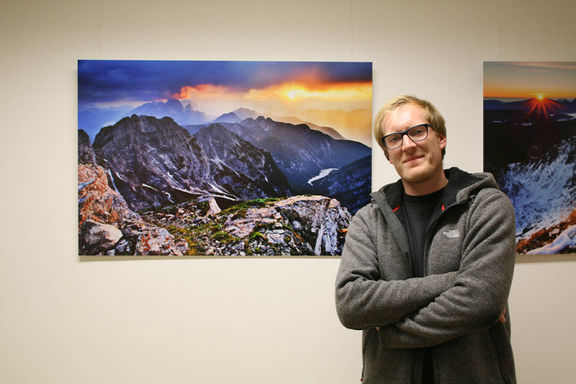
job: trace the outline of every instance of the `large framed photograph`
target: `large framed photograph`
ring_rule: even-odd
[[[518,253],[543,254],[576,253],[576,62],[484,62],[484,169],[494,174],[502,189],[510,198],[515,208],[517,248]]]
[[[309,256],[340,255],[351,216],[370,199],[372,165],[371,154],[372,64],[365,62],[164,61],[78,60],[78,242],[80,255],[254,256],[297,255]]]

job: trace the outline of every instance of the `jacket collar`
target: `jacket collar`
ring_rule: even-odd
[[[445,207],[467,200],[480,189],[488,187],[498,187],[494,177],[488,173],[477,173],[473,174],[463,171],[456,167],[445,170],[445,174],[449,181],[442,194],[441,201]],[[395,211],[400,207],[404,190],[401,178],[394,183],[386,185],[380,189],[381,195],[386,199],[393,211]]]

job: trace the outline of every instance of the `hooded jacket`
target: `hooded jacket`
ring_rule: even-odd
[[[437,384],[511,384],[516,382],[513,356],[510,341],[510,322],[507,304],[515,261],[515,222],[512,204],[498,188],[493,176],[487,173],[472,174],[453,168],[445,171],[449,181],[441,196],[442,206],[428,228],[424,253],[424,277],[414,277],[403,217],[402,199],[403,189],[401,181],[385,186],[378,191],[382,204],[371,203],[359,210],[349,227],[336,281],[336,309],[341,322],[347,328],[363,330],[363,384],[411,384],[420,382],[421,366],[425,347],[431,355]],[[498,320],[505,309],[506,323]]]

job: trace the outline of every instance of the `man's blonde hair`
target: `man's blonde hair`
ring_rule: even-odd
[[[427,101],[410,95],[400,95],[394,97],[383,106],[376,115],[373,130],[374,136],[377,142],[383,150],[388,159],[388,150],[382,141],[384,134],[382,130],[382,124],[387,115],[403,105],[410,104],[417,105],[425,110],[427,120],[433,130],[439,135],[446,137],[446,128],[444,118],[434,106],[434,105]],[[445,147],[442,151],[443,158],[445,154]]]

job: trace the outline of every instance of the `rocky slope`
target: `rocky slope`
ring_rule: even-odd
[[[254,145],[268,151],[273,157],[292,185],[296,188],[307,183],[309,179],[319,174],[321,170],[331,168],[340,168],[371,154],[371,149],[361,143],[345,140],[336,140],[324,133],[311,129],[305,124],[296,125],[287,123],[277,122],[269,118],[259,117],[255,119],[247,118],[240,123],[230,124],[223,124],[227,129],[237,134]]]
[[[84,133],[79,132],[78,174],[79,232],[79,254],[84,255],[210,255],[218,256],[231,255],[335,255],[341,254],[345,233],[351,218],[350,212],[336,200],[322,196],[294,196],[285,198],[254,199],[222,210],[219,205],[226,205],[211,195],[202,195],[174,205],[165,205],[138,213],[132,210],[122,195],[116,190],[112,171],[94,163],[95,155]],[[253,172],[247,167],[246,174]],[[255,172],[251,177],[259,178]],[[226,158],[219,160],[225,164]],[[266,155],[260,159],[266,161]],[[199,141],[205,140],[200,136]]]
[[[209,210],[210,202],[188,202],[143,213],[144,219],[161,227],[168,228],[172,234],[187,241],[192,254],[221,256],[219,255],[340,255],[343,246],[345,233],[351,218],[349,212],[336,200],[321,196],[294,196],[286,199],[257,199],[234,206],[220,212]]]
[[[97,135],[93,145],[100,165],[109,170],[113,187],[121,193],[133,210],[150,209],[168,204],[173,204],[208,194],[224,197],[234,201],[239,201],[263,197],[285,195],[290,193],[288,183],[270,156],[264,151],[255,147],[218,125],[211,125],[202,129],[195,137],[168,117],[159,120],[153,117],[134,115],[123,119],[113,126],[104,128]]]
[[[334,139],[303,124],[295,125],[262,118],[248,118],[239,122],[208,124],[194,128],[194,135],[170,118],[132,115],[100,130],[91,146],[88,134],[80,130],[78,138],[79,186],[79,245],[81,254],[132,255],[160,254],[171,255],[340,255],[352,213],[367,202],[371,178],[370,148],[358,143]],[[328,170],[335,170],[327,177]]]
[[[185,241],[177,239],[165,229],[144,222],[138,214],[130,210],[127,204],[121,195],[109,187],[106,171],[98,165],[82,160],[90,157],[90,147],[86,146],[79,152],[78,179],[78,207],[79,255],[185,255],[188,251],[188,246]]]
[[[565,100],[548,101],[546,105],[554,106],[547,110],[533,110],[529,101],[505,102],[496,101],[485,103],[484,118],[484,169],[493,173],[502,189],[512,201],[515,210],[516,224],[517,249],[519,253],[560,253],[573,252],[574,246],[571,239],[576,231],[568,229],[574,224],[574,211],[576,207],[576,121],[573,114],[576,109],[576,102]]]
[[[541,229],[528,238],[520,240],[517,245],[517,249],[519,253],[538,254],[576,253],[576,209],[566,219],[549,227]]]
[[[138,214],[131,211],[122,196],[108,186],[108,179],[103,168],[94,164],[78,164],[78,246],[80,255],[168,255],[181,256],[188,253],[188,245],[185,241],[177,239],[165,229],[144,222]]]
[[[371,190],[372,172],[372,160],[371,156],[367,156],[331,173],[327,176],[312,182],[311,184],[315,192],[337,199],[352,212],[356,212],[360,208],[369,203],[371,199],[368,192]]]

